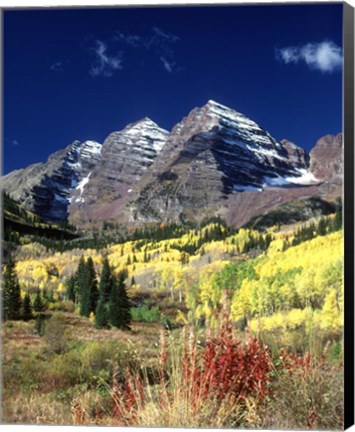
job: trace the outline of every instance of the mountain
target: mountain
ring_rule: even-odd
[[[147,117],[128,125],[121,131],[111,133],[103,143],[101,152],[102,158],[77,188],[73,195],[69,209],[70,220],[73,224],[82,225],[89,223],[120,218],[127,198],[141,177],[159,154],[166,141],[169,133],[160,127]]]
[[[146,117],[128,125],[121,131],[111,133],[101,145],[93,141],[76,142],[50,156],[47,162],[32,165],[24,169],[12,172],[3,178],[3,188],[27,208],[34,211],[44,220],[59,221],[69,219],[70,223],[82,228],[100,227],[104,221],[136,225],[159,223],[191,221],[197,222],[218,215],[231,225],[240,226],[257,216],[290,201],[304,200],[313,196],[321,196],[331,200],[341,194],[342,178],[342,135],[322,137],[309,154],[302,148],[287,140],[278,141],[256,123],[244,115],[214,101],[209,101],[204,106],[194,109],[174,127],[170,133]]]
[[[144,175],[129,199],[127,212],[130,223],[163,222],[189,220],[198,220],[218,214],[226,218],[225,207],[230,207],[228,202],[230,197],[253,192],[261,199],[260,193],[269,187],[296,188],[302,185],[312,185],[318,182],[309,169],[309,157],[304,150],[287,141],[279,142],[252,120],[237,112],[214,101],[209,101],[205,106],[192,110],[189,115],[174,127],[160,155]]]
[[[52,221],[62,221],[68,219],[68,206],[70,202],[72,192],[92,169],[101,158],[101,145],[94,141],[85,141],[83,142],[75,141],[65,148],[51,155],[45,163],[38,163],[31,165],[26,168],[14,171],[10,173],[2,178],[2,188],[18,201],[26,208],[38,214],[43,220]]]

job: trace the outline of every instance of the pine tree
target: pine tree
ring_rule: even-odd
[[[113,285],[113,288],[110,295],[109,306],[109,321],[112,326],[122,329],[130,329],[129,325],[131,320],[130,309],[130,303],[128,298],[124,281],[125,280],[125,276],[123,272],[120,272],[117,279]]]
[[[90,256],[85,264],[83,273],[81,277],[82,282],[81,291],[81,296],[80,315],[84,316],[89,317],[91,312],[94,312],[96,308],[98,300],[98,294],[96,274],[93,261]]]
[[[326,218],[322,217],[319,222],[318,224],[318,228],[317,230],[319,235],[322,236],[326,234],[327,226]]]
[[[99,284],[99,296],[101,300],[105,303],[107,303],[108,302],[110,297],[110,293],[112,289],[113,282],[112,277],[113,279],[112,271],[107,257],[105,257],[103,261],[103,265]]]
[[[81,303],[81,298],[85,289],[86,268],[85,260],[83,256],[82,256],[79,261],[78,267],[76,272],[75,275],[75,283],[76,287],[75,292],[76,290],[77,301]]]
[[[95,323],[96,327],[100,329],[108,326],[108,309],[107,304],[105,304],[101,298],[98,302],[95,312]]]
[[[107,257],[105,257],[103,261],[103,265],[99,285],[99,299],[95,311],[95,323],[97,328],[107,327],[108,323],[108,318],[109,314],[108,309],[108,303],[110,299],[110,295],[114,284],[114,280],[111,268]]]
[[[66,282],[66,287],[67,287],[66,291],[66,295],[67,299],[72,301],[75,303],[77,302],[76,289],[76,285],[75,276],[71,276]]]
[[[40,312],[44,310],[44,303],[41,294],[41,292],[38,288],[35,299],[33,306],[34,311],[36,312]]]
[[[31,299],[29,293],[27,292],[23,300],[22,309],[22,317],[24,321],[28,321],[32,319],[33,318],[32,309]]]
[[[17,276],[16,269],[16,263],[14,259],[10,253],[5,262],[3,273],[3,285],[2,289],[3,301],[3,320],[16,320],[20,319],[21,309],[22,304],[20,288]]]
[[[132,276],[131,281],[131,286],[135,285],[136,283],[134,276]]]

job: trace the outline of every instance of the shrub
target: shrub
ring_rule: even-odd
[[[64,352],[67,348],[68,342],[68,338],[67,333],[65,327],[65,322],[63,316],[59,313],[57,313],[52,315],[50,319],[46,323],[44,335],[47,345],[48,350],[53,352],[57,354]]]
[[[68,312],[73,313],[75,310],[75,305],[73,301],[69,300],[65,300],[63,301],[52,303],[49,304],[48,309],[51,311],[57,311]]]
[[[343,369],[341,365],[332,365],[325,363],[326,351],[323,352],[323,356],[317,360],[308,353],[301,356],[290,355],[282,351],[276,369],[276,378],[273,384],[273,398],[264,413],[262,423],[257,426],[263,429],[275,428],[280,429],[292,429],[343,430],[344,406],[344,381]]]
[[[214,338],[209,338],[204,348],[199,348],[192,330],[188,342],[183,329],[183,341],[179,344],[171,333],[170,340],[166,340],[164,330],[161,330],[161,348],[160,357],[155,365],[156,374],[152,376],[151,369],[142,369],[134,373],[126,369],[124,382],[120,382],[115,374],[110,389],[113,405],[111,415],[119,425],[182,427],[206,427],[239,426],[244,423],[247,404],[252,400],[255,406],[264,401],[268,393],[268,387],[271,379],[269,373],[272,368],[271,357],[267,348],[252,338],[245,345],[233,337],[229,323],[227,323]]]
[[[131,313],[132,320],[138,322],[147,322],[151,323],[154,322],[158,322],[160,319],[160,312],[158,307],[156,306],[149,308],[148,305],[144,305],[137,307],[133,307],[130,309]]]

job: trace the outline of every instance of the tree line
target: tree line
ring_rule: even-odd
[[[115,275],[112,268],[109,264],[107,257],[104,258],[100,279],[98,280],[91,256],[86,261],[82,256],[75,274],[67,282],[67,299],[73,301],[79,308],[81,316],[90,317],[93,313],[95,317],[95,324],[97,328],[105,328],[114,327],[126,330],[130,328],[131,317],[130,312],[130,302],[126,291],[125,280],[128,274],[124,270]],[[16,261],[10,253],[4,262],[2,278],[2,296],[3,312],[2,317],[3,321],[12,320],[23,320],[28,321],[40,315],[46,308],[45,299],[38,288],[33,303],[29,291],[22,299],[21,290],[16,271]],[[48,296],[47,301],[51,300]]]

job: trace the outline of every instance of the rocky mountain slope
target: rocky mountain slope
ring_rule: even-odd
[[[144,118],[127,126],[121,131],[111,133],[103,143],[101,154],[102,158],[74,192],[69,209],[71,222],[78,225],[83,225],[89,223],[120,218],[127,198],[143,174],[160,152],[168,136],[168,132],[158,127],[158,125],[148,118]]]
[[[285,202],[317,196],[332,198],[341,194],[342,178],[342,135],[327,136],[320,139],[310,154],[287,140],[278,141],[252,120],[239,113],[212,100],[202,107],[196,108],[172,129],[170,134],[148,118],[128,125],[121,131],[110,134],[102,145],[91,141],[81,143],[76,141],[65,149],[53,154],[46,163],[32,165],[24,169],[12,172],[3,178],[3,188],[29,208],[47,220],[62,220],[66,219],[80,227],[100,226],[105,221],[139,225],[144,223],[194,221],[218,215],[232,225],[239,226],[256,216]]]
[[[190,114],[174,127],[160,155],[143,177],[128,202],[127,215],[131,223],[159,222],[190,220],[197,220],[218,214],[226,218],[230,210],[231,197],[248,195],[252,191],[260,199],[260,193],[269,187],[296,188],[302,185],[311,185],[319,183],[309,170],[309,157],[304,150],[287,141],[279,142],[253,121],[229,108],[210,100],[205,106],[193,110]]]
[[[75,141],[65,148],[51,155],[45,163],[38,163],[31,165],[26,168],[14,171],[10,173],[2,178],[2,188],[28,209],[39,215],[43,220],[52,221],[62,221],[68,219],[68,206],[70,202],[73,190],[75,189],[101,158],[101,145],[94,141],[87,141],[83,142]]]

